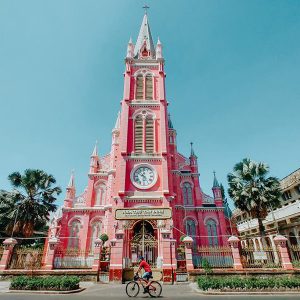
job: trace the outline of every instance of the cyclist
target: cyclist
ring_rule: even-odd
[[[149,288],[150,284],[151,283],[149,279],[152,278],[152,271],[150,265],[145,261],[144,257],[140,256],[139,258],[140,262],[138,272],[137,270],[137,275],[142,268],[145,271],[142,277],[147,283],[144,290],[144,294],[149,292]]]

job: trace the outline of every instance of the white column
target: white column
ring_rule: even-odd
[[[270,239],[274,255],[275,261],[275,263],[279,263],[279,258],[276,245],[275,246],[274,237],[273,235],[268,236],[270,237]]]
[[[263,250],[262,238],[260,237],[258,237],[258,241],[260,246],[260,249]]]

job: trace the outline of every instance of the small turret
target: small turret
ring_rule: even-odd
[[[70,178],[69,183],[66,189],[66,197],[64,201],[64,207],[72,207],[72,203],[74,199],[76,194],[75,181],[74,175],[74,171],[72,171],[71,174]]]
[[[162,45],[158,37],[158,41],[156,47],[156,59],[163,59],[162,49]]]
[[[134,56],[134,47],[131,36],[130,39],[128,43],[127,50],[126,58],[128,59],[132,59]]]
[[[214,197],[215,202],[219,202],[215,204],[218,206],[222,206],[223,204],[221,188],[216,177],[216,173],[215,171],[213,172],[214,176],[213,185],[212,189]]]
[[[198,169],[197,156],[195,154],[193,147],[193,142],[190,143],[191,147],[191,151],[189,159],[190,159],[190,165],[192,169],[193,174],[194,173],[198,173]]]
[[[100,167],[99,159],[98,154],[98,143],[97,140],[91,156],[90,165],[90,171],[88,172],[93,173],[97,173],[97,172]]]

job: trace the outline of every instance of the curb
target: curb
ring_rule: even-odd
[[[201,295],[207,295],[205,296],[214,295],[230,295],[234,296],[243,295],[297,295],[295,294],[299,295],[299,290],[291,291],[240,291],[242,292],[232,291],[233,292],[227,291],[222,292],[220,291],[204,291],[199,289],[196,285],[197,284],[190,284],[191,289],[195,292]]]
[[[67,291],[50,291],[44,290],[46,291],[41,290],[37,291],[38,290],[10,290],[6,293],[26,294],[68,294],[79,293],[85,290],[87,288],[81,288],[79,289]]]

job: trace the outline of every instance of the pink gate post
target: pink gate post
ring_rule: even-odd
[[[293,268],[293,266],[290,259],[287,247],[287,238],[281,235],[277,235],[274,239],[275,245],[277,245],[280,255],[282,264],[282,268],[288,270],[292,270]]]
[[[240,240],[239,238],[235,236],[230,236],[228,240],[229,245],[231,248],[233,259],[233,266],[235,270],[242,270],[243,268],[243,266],[241,262],[240,252],[239,250]]]
[[[191,237],[187,236],[183,239],[183,242],[185,246],[186,265],[187,272],[188,272],[195,269],[194,268],[192,258],[192,249],[193,239]]]
[[[4,245],[4,249],[0,263],[0,270],[6,270],[8,267],[11,257],[12,256],[14,247],[17,243],[17,241],[16,240],[12,238],[7,238],[9,239],[4,240],[3,245]]]
[[[111,240],[111,253],[110,264],[109,277],[109,281],[117,282],[121,282],[122,281],[123,257],[123,247],[124,239],[123,241],[124,236],[124,232],[119,230],[116,234],[116,238]]]
[[[52,270],[54,267],[55,250],[59,242],[59,240],[55,237],[53,237],[49,239],[48,243],[48,247],[46,255],[45,264],[43,267],[43,269],[48,270]]]
[[[163,258],[163,263],[162,267],[163,271],[163,282],[166,283],[173,283],[176,278],[176,267],[175,246],[175,240],[170,238],[171,234],[172,233],[168,230],[162,230],[161,232],[162,238]]]
[[[98,238],[97,238],[94,243],[95,244],[94,251],[94,262],[93,260],[92,270],[98,271],[100,268],[100,258],[102,247],[102,240]]]

